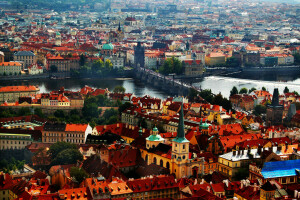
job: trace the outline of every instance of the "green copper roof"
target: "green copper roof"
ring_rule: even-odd
[[[110,43],[106,43],[108,44],[104,44],[102,48],[104,50],[113,50],[114,48],[114,46]]]
[[[146,140],[153,141],[163,141],[164,140],[159,134],[157,135],[150,135],[150,136],[146,138]]]
[[[201,125],[202,129],[208,129],[211,125],[205,122],[205,123]]]
[[[153,128],[153,132],[158,132],[158,130],[156,126]]]
[[[61,35],[60,32],[57,31],[56,33],[57,37],[59,35]]]
[[[172,140],[179,143],[186,142],[190,142],[185,138],[184,125],[184,119],[183,106],[183,102],[181,105],[179,120],[179,123],[177,131],[177,137],[174,139]]]

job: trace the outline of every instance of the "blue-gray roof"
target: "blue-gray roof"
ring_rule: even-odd
[[[35,54],[33,52],[29,51],[19,51],[14,54],[17,56],[35,56]]]
[[[267,162],[265,163],[263,167],[261,172],[264,178],[274,178],[281,177],[294,176],[298,175],[300,168],[300,160],[289,160],[285,161],[269,162]]]

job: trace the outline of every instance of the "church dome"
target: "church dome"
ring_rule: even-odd
[[[105,44],[102,46],[102,50],[113,50],[114,48],[114,46],[110,43],[106,43],[108,44]]]

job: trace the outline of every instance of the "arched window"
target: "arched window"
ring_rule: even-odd
[[[170,165],[168,161],[166,164],[166,168],[169,169],[170,169]]]
[[[160,166],[163,167],[163,160],[161,158],[160,162]]]
[[[157,160],[156,157],[154,157],[153,162],[155,164],[157,164]]]

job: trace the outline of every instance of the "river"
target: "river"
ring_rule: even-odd
[[[279,88],[279,92],[282,93],[286,85],[291,91],[296,91],[300,93],[300,79],[298,74],[290,74],[286,75],[276,74],[255,74],[249,75],[249,73],[239,73],[237,74],[231,74],[227,76],[213,76],[207,77],[192,85],[206,89],[210,89],[216,94],[221,92],[223,96],[228,97],[233,86],[235,86],[239,89],[245,87],[249,89],[254,87],[260,90],[263,86],[268,89],[271,93],[275,87]],[[25,81],[21,80],[9,81],[0,81],[0,86],[15,85],[25,85],[29,84],[39,86],[41,92],[49,92],[63,87],[68,90],[77,91],[86,85],[97,88],[108,88],[111,92],[116,85],[121,85],[126,88],[126,92],[132,93],[138,96],[143,96],[147,94],[151,96],[164,99],[170,96],[165,92],[160,90],[148,84],[146,85],[140,81],[129,78],[123,79],[107,79],[103,80],[95,79],[75,79],[55,80],[45,79]]]

